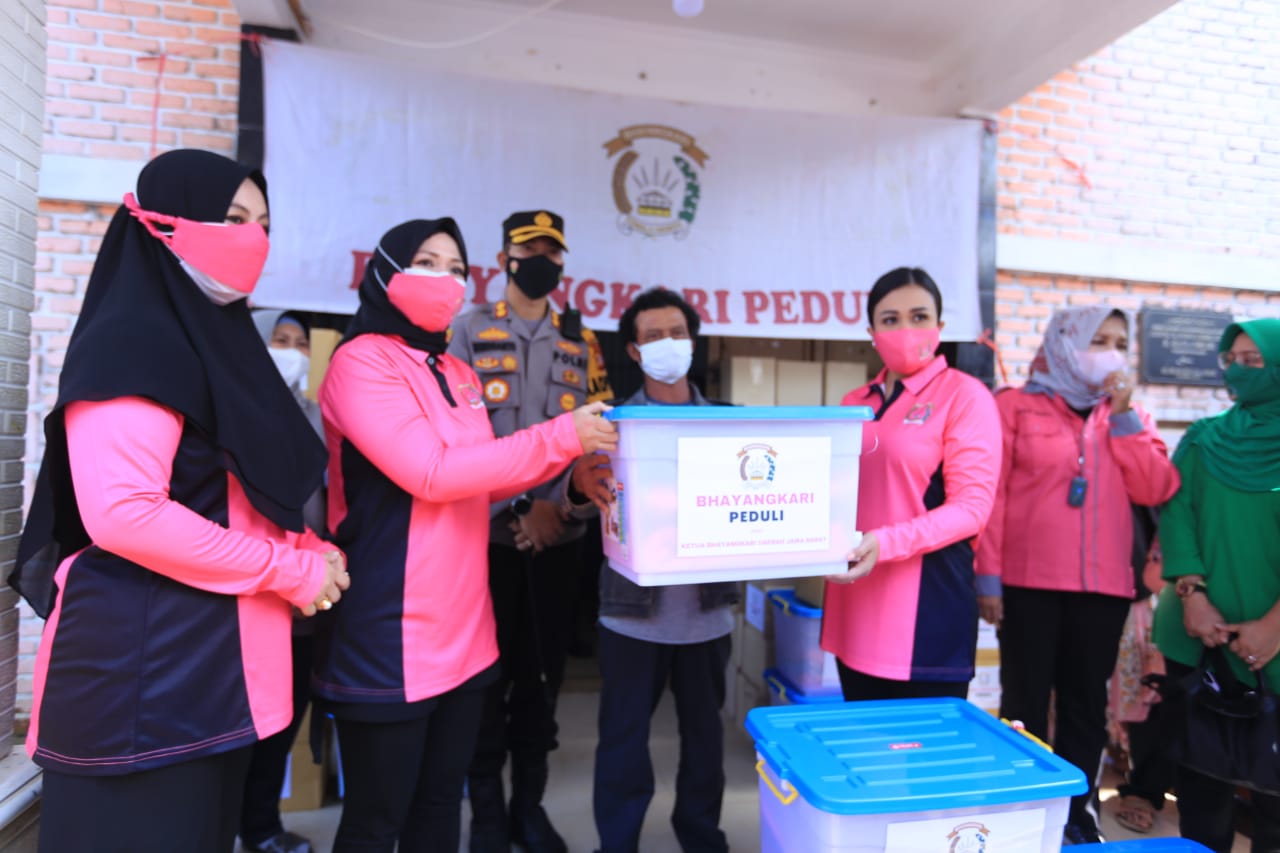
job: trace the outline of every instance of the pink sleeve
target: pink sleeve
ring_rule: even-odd
[[[944,435],[942,468],[946,499],[942,505],[915,518],[874,531],[879,539],[881,561],[895,561],[909,559],[976,536],[982,531],[990,515],[1001,465],[1002,442],[999,415],[993,396],[983,387],[976,385],[963,391],[950,409]]]
[[[1133,411],[1137,412],[1142,421],[1142,430],[1133,434],[1120,436],[1113,434],[1109,438],[1111,451],[1121,470],[1127,493],[1132,502],[1145,506],[1156,506],[1167,502],[1177,492],[1180,485],[1180,474],[1168,456],[1166,446],[1158,432],[1154,421],[1148,413],[1135,407]]]
[[[978,545],[975,570],[977,575],[999,579],[1002,574],[1002,553],[1005,525],[1005,512],[1008,483],[1013,464],[1013,452],[1016,436],[1016,405],[1020,391],[1010,389],[997,394],[995,400],[1000,417],[1002,441],[1002,460],[1000,473],[989,518]],[[998,594],[998,590],[988,589],[979,594]],[[991,583],[978,580],[980,588]]]
[[[372,353],[344,347],[331,365],[321,392],[325,416],[360,453],[404,491],[421,500],[440,504],[485,494],[492,501],[515,495],[556,475],[582,452],[570,412],[503,438],[448,448],[432,419],[424,411],[404,379],[396,375]]]
[[[129,397],[100,402],[74,402],[66,410],[66,428],[69,459],[78,508],[88,536],[101,548],[189,586],[221,594],[246,595],[270,590],[300,608],[314,601],[327,575],[324,558],[311,550],[297,550],[285,542],[265,540],[227,529],[169,498],[173,462],[183,431],[182,415],[143,398]]]

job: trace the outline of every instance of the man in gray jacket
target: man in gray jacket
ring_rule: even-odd
[[[651,717],[668,683],[676,701],[680,738],[680,756],[672,824],[683,851],[725,851],[729,847],[719,824],[724,785],[722,712],[737,590],[735,583],[712,583],[640,588],[604,563],[601,570],[599,660],[602,681],[592,806],[603,853],[634,853],[655,784],[648,742]],[[631,357],[645,373],[644,386],[623,405],[712,405],[687,378],[700,321],[696,312],[676,293],[656,288],[639,295],[620,319],[619,332]],[[571,500],[600,499],[608,469],[589,456],[574,467]]]

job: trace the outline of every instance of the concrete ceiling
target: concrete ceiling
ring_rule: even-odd
[[[706,0],[701,16],[681,19],[667,0],[337,0],[234,0],[244,22],[305,31],[305,44],[410,61],[424,68],[608,92],[719,104],[851,114],[957,115],[994,113],[1068,66],[1099,49],[1173,4],[1174,0],[802,0]]]

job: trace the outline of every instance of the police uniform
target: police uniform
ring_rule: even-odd
[[[556,747],[555,704],[574,627],[573,605],[581,564],[581,541],[586,524],[579,520],[567,520],[558,541],[536,554],[517,550],[510,524],[516,518],[509,503],[491,507],[490,584],[496,618],[503,675],[502,683],[491,689],[470,778],[474,821],[487,810],[480,798],[502,797],[501,772],[508,750],[512,756],[512,820],[520,808],[538,808],[546,781],[547,753]],[[582,328],[578,312],[557,313],[551,305],[537,326],[516,316],[506,300],[477,307],[453,322],[449,353],[473,365],[495,434],[502,437],[594,401],[612,398],[599,342],[590,330]],[[569,471],[529,491],[529,497],[562,503]],[[503,232],[506,242],[522,242],[508,220]],[[530,222],[524,233],[539,236],[549,229]],[[554,239],[563,244],[557,216]],[[549,223],[552,214],[540,213],[538,223]]]

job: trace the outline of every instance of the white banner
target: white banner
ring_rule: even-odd
[[[493,259],[501,247],[501,223],[512,211],[548,208],[566,217],[566,283],[552,298],[578,309],[590,327],[611,330],[634,295],[657,284],[680,292],[701,312],[706,335],[856,340],[866,337],[865,295],[878,276],[899,265],[924,267],[944,291],[945,340],[974,340],[978,334],[977,249],[981,123],[967,120],[835,117],[712,107],[428,73],[378,59],[277,42],[264,45],[266,164],[272,207],[272,253],[255,301],[266,306],[350,313],[358,304],[353,287],[381,233],[405,219],[454,216],[468,241],[473,302],[500,299],[505,282]]]

